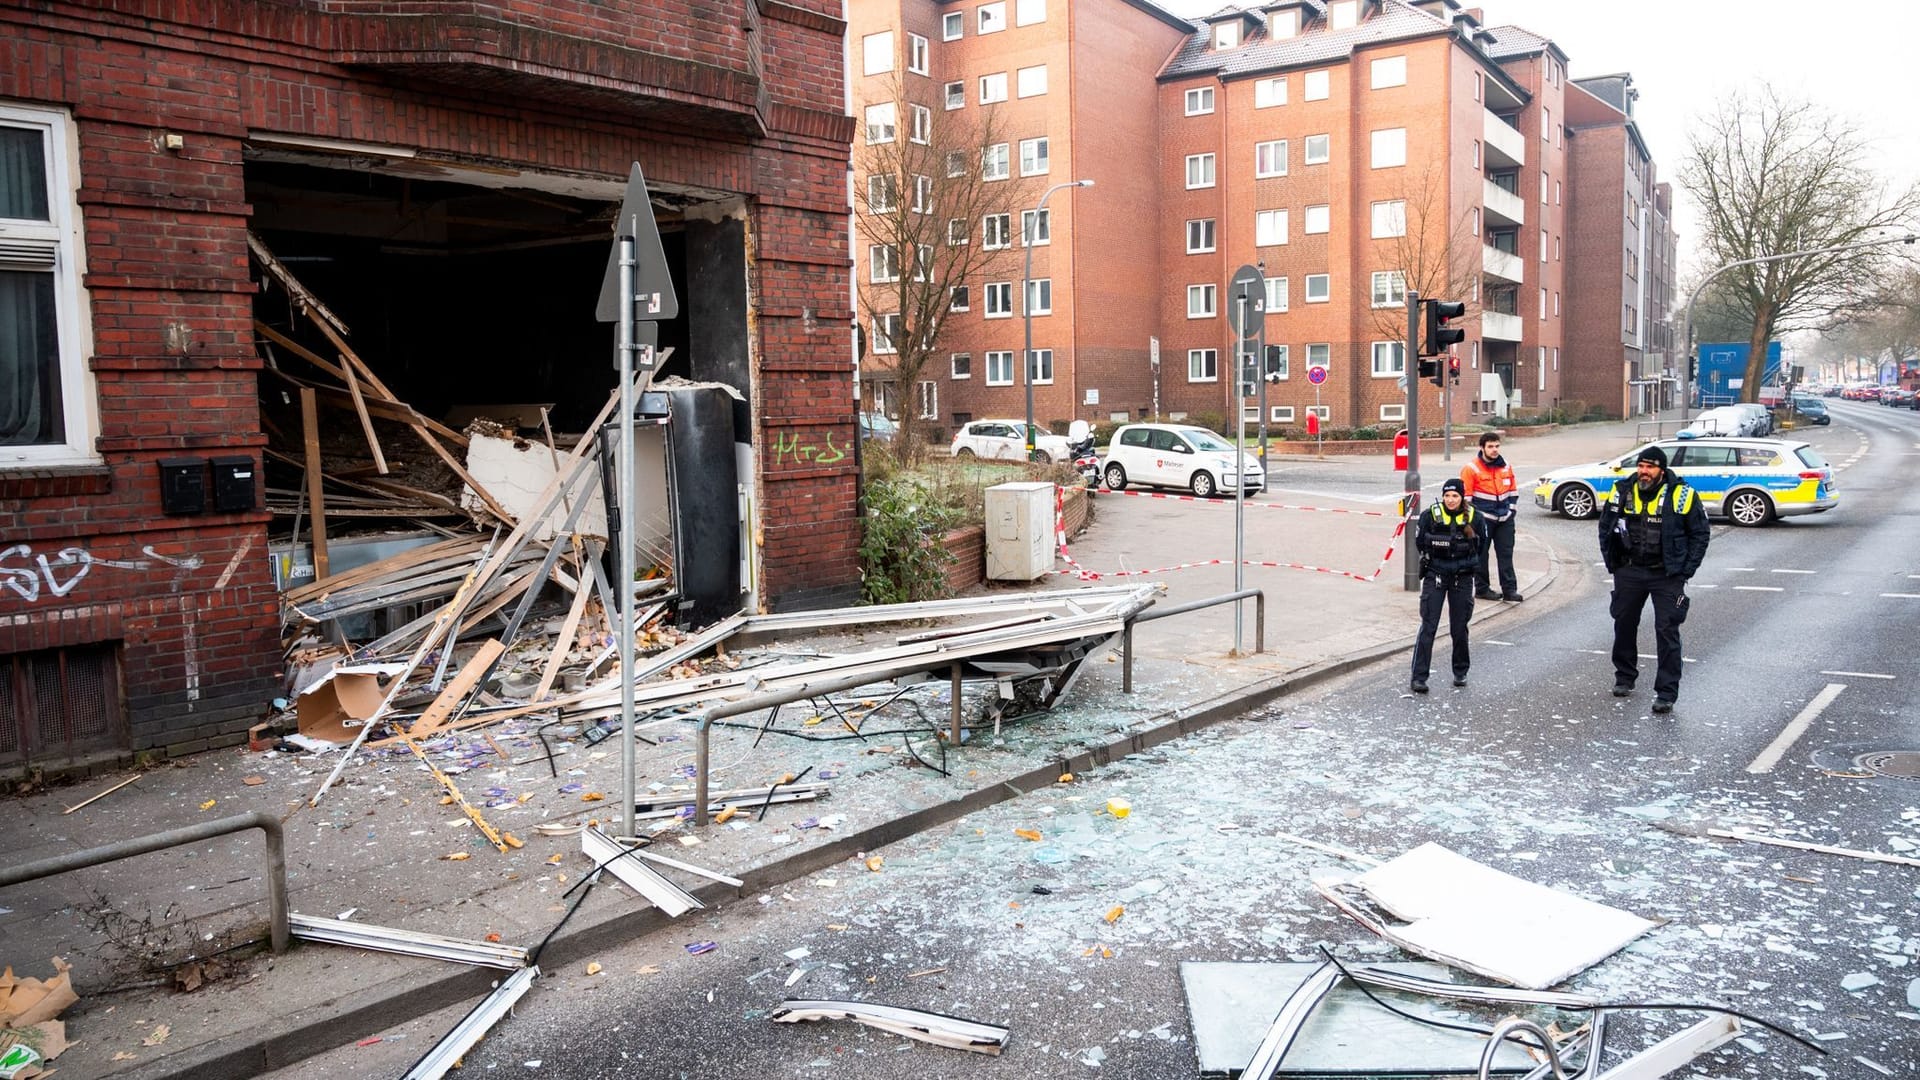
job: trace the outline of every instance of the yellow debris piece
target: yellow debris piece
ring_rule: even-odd
[[[1043,838],[1041,832],[1035,829],[1017,828],[1013,832],[1018,836],[1029,841],[1039,841]]]

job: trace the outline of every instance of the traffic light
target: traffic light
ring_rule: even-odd
[[[1437,356],[1445,352],[1448,346],[1464,341],[1464,330],[1452,326],[1450,322],[1465,315],[1465,303],[1456,301],[1423,300],[1425,332],[1420,350],[1421,356]]]
[[[1457,386],[1460,380],[1461,368],[1461,364],[1458,356],[1450,356],[1448,362],[1449,374],[1453,383]]]
[[[1440,360],[1422,357],[1419,361],[1419,378],[1432,381],[1438,386],[1442,380],[1442,365]]]

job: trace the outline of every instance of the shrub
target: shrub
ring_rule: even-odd
[[[882,480],[869,477],[865,487],[866,505],[861,551],[863,600],[876,604],[915,602],[943,598],[948,592],[946,569],[953,558],[941,542],[944,534],[967,519],[961,510],[936,498],[933,489],[916,477],[902,475]]]

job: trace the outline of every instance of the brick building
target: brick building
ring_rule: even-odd
[[[1568,97],[1568,128],[1572,140],[1575,201],[1572,213],[1573,274],[1582,286],[1571,305],[1568,392],[1610,417],[1623,417],[1674,403],[1678,380],[1672,320],[1676,238],[1671,225],[1671,186],[1658,180],[1656,164],[1632,116],[1638,94],[1628,73],[1577,79]]]
[[[1099,86],[1097,98],[1014,97],[997,106],[1019,116],[1013,136],[1048,135],[1052,182],[1090,178],[1096,185],[1056,200],[1033,264],[1052,306],[1034,317],[1037,421],[1118,420],[1157,414],[1228,420],[1236,407],[1227,283],[1238,266],[1257,265],[1264,273],[1270,426],[1300,426],[1311,409],[1336,428],[1403,424],[1405,291],[1468,302],[1467,340],[1456,348],[1462,374],[1450,396],[1422,394],[1422,423],[1437,424],[1448,406],[1460,421],[1622,397],[1567,385],[1573,194],[1567,55],[1549,39],[1518,27],[1492,27],[1453,0],[1290,0],[1222,10],[1171,34],[1156,9],[1119,0],[1028,0],[1025,4],[950,0],[869,0],[851,12],[853,40],[886,39],[929,92],[958,87],[960,107],[973,109],[1044,58],[1051,86]],[[1021,265],[1015,263],[959,284],[968,303],[947,313],[940,344],[953,366],[929,365],[912,402],[942,435],[970,417],[1020,415]],[[855,57],[855,107],[890,101],[884,67],[865,77]],[[1085,40],[1138,26],[1122,47],[1086,48]],[[869,359],[863,371],[884,384],[887,365]],[[1080,72],[1097,55],[1104,64],[1097,81]],[[1316,389],[1304,376],[1315,365],[1329,375]],[[980,222],[961,230],[979,243]]]
[[[576,431],[613,389],[611,328],[592,319],[617,204],[632,161],[646,169],[683,313],[660,332],[677,353],[662,373],[730,385],[744,398],[758,531],[752,604],[776,608],[852,599],[858,583],[848,279],[843,22],[835,2],[766,0],[748,4],[376,2],[297,0],[130,0],[113,4],[0,1],[0,768],[67,763],[149,749],[183,751],[235,742],[280,690],[279,610],[260,478],[279,466],[269,436],[285,427],[283,384],[263,363],[255,326],[283,322],[290,302],[251,267],[248,234],[260,237],[353,329],[352,346],[399,396],[428,417],[464,403],[551,402],[556,426]],[[216,477],[197,514],[162,499],[163,462]]]

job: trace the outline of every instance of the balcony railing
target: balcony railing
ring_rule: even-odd
[[[1486,213],[1490,219],[1495,219],[1516,225],[1523,225],[1525,200],[1490,180],[1483,180],[1483,196]]]
[[[1520,257],[1483,244],[1483,268],[1486,274],[1493,277],[1518,284],[1523,282],[1523,262]]]
[[[1522,323],[1519,316],[1490,310],[1483,310],[1480,317],[1481,335],[1483,339],[1487,339],[1518,342],[1522,339]]]
[[[1484,110],[1484,141],[1487,160],[1491,164],[1520,166],[1526,163],[1526,139],[1519,131],[1489,110]]]

